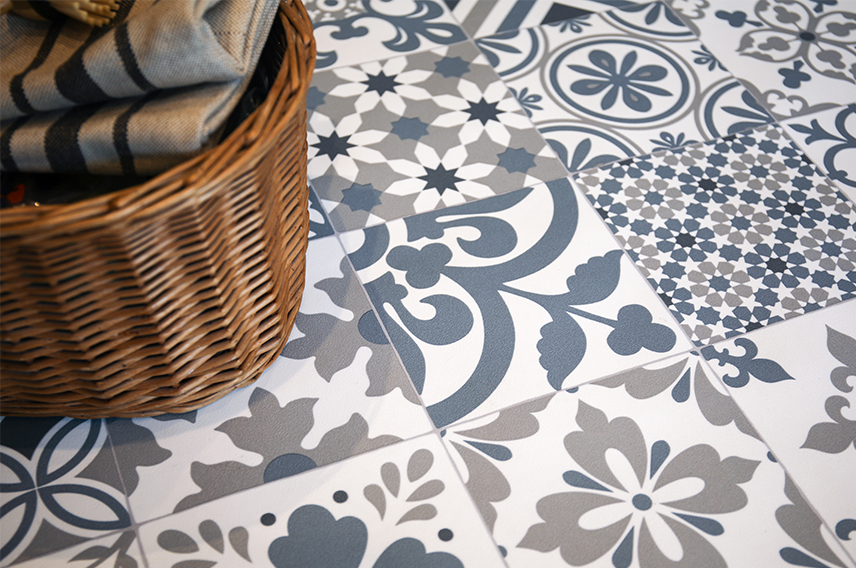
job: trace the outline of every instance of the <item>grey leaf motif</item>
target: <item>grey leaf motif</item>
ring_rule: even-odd
[[[157,538],[158,545],[163,549],[178,554],[186,554],[198,552],[199,548],[194,539],[185,533],[177,530],[169,529],[160,533]]]
[[[842,415],[842,408],[850,408],[850,403],[846,398],[839,396],[833,396],[827,399],[825,406],[828,415],[835,422],[829,423],[821,423],[813,425],[808,433],[805,441],[801,448],[807,448],[817,450],[825,453],[836,454],[845,451],[852,445],[856,450],[856,421],[849,420]]]
[[[400,487],[400,475],[398,467],[395,464],[388,462],[381,467],[381,478],[388,491],[395,497],[397,498]]]
[[[384,518],[386,507],[386,500],[385,495],[381,487],[375,484],[372,484],[364,488],[364,495],[369,502],[378,510],[381,519]]]
[[[503,441],[523,439],[535,435],[539,430],[539,421],[533,414],[542,411],[546,408],[552,397],[544,397],[527,403],[522,404],[500,411],[492,422],[484,426],[456,432],[460,435],[481,440]]]
[[[249,533],[246,528],[238,526],[230,530],[228,537],[232,548],[243,558],[249,562],[251,561],[248,550]]]
[[[853,386],[848,384],[849,377],[856,377],[856,339],[827,326],[827,347],[829,352],[844,365],[833,369],[831,376],[831,380],[834,386],[842,392],[848,393],[853,391]]]
[[[434,458],[433,454],[429,450],[421,449],[415,452],[411,457],[408,463],[407,472],[409,481],[413,482],[421,478],[426,474],[433,464]]]
[[[89,565],[91,567],[95,567],[101,565],[104,561],[109,559],[116,553],[114,568],[137,568],[138,565],[136,560],[126,553],[136,537],[134,531],[126,531],[119,536],[112,546],[93,546],[82,551],[72,558],[71,562],[83,560],[95,560],[99,561]]]
[[[635,399],[645,399],[653,397],[663,392],[678,380],[686,366],[689,359],[685,358],[669,366],[658,369],[650,369],[641,368],[630,370],[596,382],[594,384],[610,388],[624,387],[626,392]]]
[[[497,512],[492,503],[501,501],[509,497],[511,493],[510,485],[505,477],[497,467],[477,452],[455,442],[451,442],[463,460],[469,474],[466,486],[473,498],[479,511],[492,532],[497,518]]]
[[[207,544],[213,548],[218,552],[222,554],[224,550],[223,534],[218,525],[213,521],[209,519],[202,522],[199,526],[199,534]]]
[[[840,560],[824,540],[821,531],[822,522],[802,496],[790,477],[786,476],[784,491],[791,504],[783,505],[777,509],[775,514],[777,522],[785,532],[789,536],[802,547],[816,556],[836,566],[844,566]],[[788,554],[784,551],[800,552],[792,548],[787,548],[782,551],[783,555]]]
[[[412,494],[405,500],[409,502],[418,501],[422,501],[437,496],[444,490],[445,486],[443,482],[437,479],[433,480],[430,480],[423,484],[411,493]]]
[[[193,560],[187,560],[185,561],[181,561],[173,565],[172,568],[209,568],[216,565],[218,563],[215,561]]]
[[[396,525],[399,525],[406,522],[416,520],[429,520],[433,518],[437,515],[437,510],[433,505],[427,504],[422,504],[411,509],[400,518]]]

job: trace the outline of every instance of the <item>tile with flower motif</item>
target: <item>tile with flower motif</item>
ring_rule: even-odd
[[[104,421],[61,418],[26,418],[0,417],[0,566],[6,566],[46,555],[130,526],[132,521]]]
[[[852,562],[824,526],[726,391],[699,356],[686,354],[503,410],[446,431],[444,439],[480,511],[511,568],[581,566],[659,568],[665,566],[780,566],[784,563],[800,566],[852,566]]]
[[[310,90],[309,145],[308,175],[337,230],[360,228],[400,217],[483,198],[563,176],[566,172],[479,51],[470,42],[425,53],[316,73]]]
[[[702,352],[728,387],[733,397],[752,420],[754,425],[820,516],[835,533],[849,553],[856,558],[856,493],[853,488],[856,465],[856,333],[856,301],[851,300],[823,310],[755,332],[729,342],[706,347]]]
[[[692,347],[663,306],[567,178],[554,182],[341,235],[345,248],[413,382],[437,428],[653,360]]]
[[[856,202],[856,103],[844,107],[840,107],[808,116],[786,121],[783,125],[811,159],[824,170],[827,174],[852,201]]]
[[[394,567],[455,568],[503,568],[502,559],[464,488],[436,434],[430,435],[387,447],[189,510],[139,527],[142,546],[150,566],[250,566],[273,566],[277,568],[390,568]]]
[[[103,566],[105,568],[145,568],[135,530],[127,530],[103,538],[90,540],[85,542],[36,559],[15,564],[15,568],[57,568],[61,566],[72,568],[82,568]]]
[[[571,172],[666,148],[673,148],[729,134],[772,121],[768,114],[667,6],[659,2],[634,6],[524,30],[515,30],[476,41],[565,165]]]
[[[707,45],[716,57],[745,84],[758,100],[777,118],[805,115],[829,108],[856,102],[856,6],[853,2],[830,0],[673,0],[672,5]]]
[[[444,0],[454,16],[471,37],[476,38],[508,31],[558,22],[634,3],[628,0],[514,0],[499,1],[470,0]]]
[[[441,0],[397,0],[393,2],[386,0],[306,0],[304,4],[312,21],[317,45],[316,69],[355,64],[389,57],[400,54],[431,49],[441,45],[448,45],[466,40],[467,36],[457,23]]]
[[[576,180],[688,334],[699,346],[744,333],[762,326],[809,312],[856,296],[856,209],[778,127],[766,126],[716,141],[606,166],[578,174]]]
[[[139,522],[165,515],[430,431],[432,426],[353,272],[336,237],[311,240],[307,255],[307,280],[303,300],[290,337],[281,356],[255,383],[193,413],[141,419],[110,421],[111,435],[135,520]]]

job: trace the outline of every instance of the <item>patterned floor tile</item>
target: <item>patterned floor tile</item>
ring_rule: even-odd
[[[765,329],[727,343],[706,347],[702,352],[729,388],[735,400],[752,419],[755,426],[822,518],[835,532],[852,556],[856,557],[856,495],[853,490],[853,481],[856,470],[856,336],[856,302],[850,301],[828,309]]]
[[[444,0],[454,16],[471,37],[482,37],[508,31],[553,23],[619,7],[634,4],[633,0],[512,0],[508,1],[484,0]]]
[[[387,220],[502,193],[566,175],[562,167],[480,52],[470,42],[452,47],[315,74],[309,96],[312,113],[309,120],[309,176],[337,230],[360,228]]]
[[[513,31],[476,41],[569,170],[575,171],[666,148],[672,148],[717,137],[769,122],[771,118],[733,76],[724,69],[674,13],[660,2],[630,7],[522,31]]]
[[[827,306],[856,295],[856,210],[777,127],[765,127],[713,142],[578,173],[577,181],[652,285],[697,344],[710,343]]]
[[[273,566],[277,568],[341,568],[374,567],[499,568],[505,565],[454,471],[448,455],[435,434],[391,446],[316,471],[312,471],[141,526],[142,545],[150,566]]]
[[[805,150],[808,156],[825,170],[829,178],[833,180],[851,200],[856,201],[856,103],[846,107],[833,109],[810,116],[792,120],[784,123],[789,133]]]
[[[386,0],[307,0],[304,4],[312,20],[317,44],[316,69],[355,64],[465,41],[467,37],[441,0],[397,0],[393,2]]]
[[[0,533],[0,567],[40,557],[129,526],[132,522],[104,422],[54,418],[5,418],[0,419]]]
[[[672,5],[708,45],[714,55],[746,85],[758,100],[778,118],[808,114],[832,107],[856,102],[856,5],[848,1],[820,0],[673,0]]]
[[[111,435],[135,519],[139,522],[187,508],[430,431],[432,426],[335,237],[310,241],[307,257],[307,286],[295,326],[282,355],[253,385],[234,392],[215,403],[192,413],[154,418],[111,421]],[[165,488],[163,479],[171,480]]]
[[[15,564],[15,568],[43,568],[65,566],[81,568],[102,566],[106,568],[142,568],[146,566],[143,561],[136,534],[133,530],[129,530],[99,539],[89,541],[31,561]]]
[[[334,234],[334,230],[328,218],[321,205],[316,193],[309,187],[309,238],[310,240],[327,236]]]
[[[340,236],[359,275],[434,422],[438,427],[646,362],[691,346],[664,308],[620,250],[589,206],[579,200],[568,179],[564,179],[465,205],[416,216]]]
[[[797,566],[852,566],[846,554],[821,522],[722,386],[696,355],[684,355],[652,366],[628,371],[600,381],[514,407],[447,431],[444,438],[475,502],[512,568],[581,566],[658,568],[666,566],[783,566],[782,561]]]

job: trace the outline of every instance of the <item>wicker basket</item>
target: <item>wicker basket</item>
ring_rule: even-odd
[[[315,48],[310,20],[299,0],[283,0],[278,15],[283,27],[275,26],[264,52],[273,51],[282,63],[264,103],[218,146],[142,185],[70,205],[6,209],[0,215],[0,411],[4,415],[54,416],[60,415],[84,418],[145,416],[194,410],[254,381],[280,354],[295,318],[303,291],[308,231],[305,98],[314,64]]]

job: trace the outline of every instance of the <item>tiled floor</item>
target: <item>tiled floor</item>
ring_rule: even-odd
[[[671,6],[612,0],[445,0],[313,0],[306,5],[316,24],[319,60],[309,97],[311,226],[306,294],[290,340],[278,361],[256,383],[196,412],[147,420],[3,419],[0,423],[0,566],[162,567],[261,566],[317,568],[629,566],[856,566],[856,41],[856,2],[849,0],[672,0]]]

